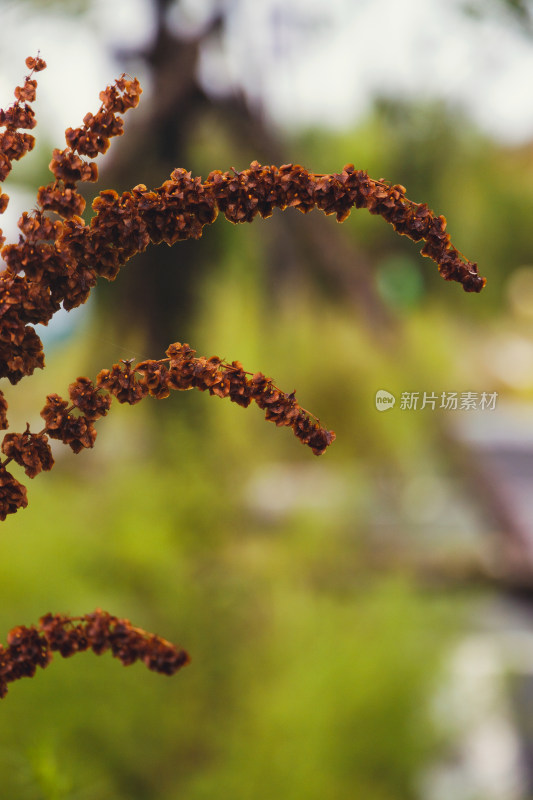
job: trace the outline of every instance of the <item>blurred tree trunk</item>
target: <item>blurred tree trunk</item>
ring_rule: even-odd
[[[104,175],[105,184],[122,192],[138,183],[144,183],[151,188],[160,185],[177,166],[186,166],[190,161],[190,143],[197,120],[211,106],[211,102],[199,84],[196,75],[200,39],[179,40],[169,31],[165,21],[165,13],[171,0],[154,0],[154,11],[157,22],[156,34],[146,52],[128,52],[126,57],[144,60],[151,68],[152,96],[150,105],[143,116],[141,109],[130,126],[127,134],[116,149],[114,161]],[[171,248],[161,245],[156,249],[152,247],[128,263],[120,276],[120,301],[117,305],[113,286],[102,298],[106,327],[110,322],[122,339],[134,321],[135,327],[133,342],[138,346],[140,342],[150,357],[158,357],[171,342],[181,337],[192,315],[195,304],[194,290],[204,263],[216,257],[216,236],[208,246],[192,241],[184,241]]]

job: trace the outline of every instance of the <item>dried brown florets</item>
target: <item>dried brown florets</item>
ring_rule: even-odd
[[[37,57],[27,57],[25,61],[26,66],[34,72],[39,72],[46,68],[46,63],[43,58]]]
[[[69,410],[68,402],[64,400],[57,394],[52,394],[47,396],[47,403],[41,411],[40,415],[45,422],[47,433],[53,438],[61,438],[59,432],[64,424],[66,419],[68,418]]]
[[[0,109],[0,125],[12,129],[33,129],[36,125],[35,114],[32,108],[26,103],[22,106],[17,103],[6,110]]]
[[[16,87],[15,92],[16,102],[6,110],[0,109],[0,127],[5,127],[5,131],[0,134],[0,181],[4,181],[11,170],[11,162],[20,159],[34,147],[34,137],[26,133],[20,133],[20,129],[32,129],[36,125],[34,112],[29,104],[35,100],[37,83],[30,75],[25,80],[23,86]],[[33,64],[30,69],[37,71],[44,68],[47,64],[41,59],[27,59],[26,65]],[[3,237],[1,237],[0,246],[3,242]]]
[[[61,656],[66,658],[71,656],[78,652],[82,652],[88,649],[90,645],[90,641],[86,631],[86,626],[81,623],[59,614],[53,614],[49,613],[40,618],[39,623],[39,629],[43,634],[49,648],[50,654],[50,660],[54,651],[59,652]]]
[[[245,408],[248,407],[252,400],[252,389],[246,378],[246,374],[241,363],[237,361],[233,361],[229,366],[227,377],[228,377],[229,389],[228,393],[231,401]]]
[[[151,360],[146,360],[136,365],[135,370],[140,376],[139,383],[147,388],[150,395],[158,399],[163,399],[169,396],[170,392],[168,384],[168,370],[167,365],[159,361]]]
[[[35,368],[44,368],[44,355],[41,341],[31,326],[24,326],[6,317],[0,338],[0,375],[7,378],[14,385],[24,377],[32,374]],[[11,338],[11,343],[5,344],[2,340],[5,335]]]
[[[55,183],[40,187],[37,193],[37,202],[43,211],[53,211],[67,219],[75,216],[79,216],[83,213],[86,203],[84,199],[74,188],[65,186],[56,181]]]
[[[8,130],[0,135],[0,150],[9,161],[20,160],[25,154],[33,149],[35,140],[31,135],[8,129]]]
[[[5,520],[8,515],[14,513],[20,508],[25,508],[27,505],[27,495],[26,488],[9,473],[2,464],[0,466],[0,520]]]
[[[4,436],[1,448],[3,453],[8,457],[24,468],[26,474],[31,478],[35,477],[42,470],[47,471],[52,468],[54,461],[48,441],[48,437],[44,433],[32,434],[28,429],[24,434],[9,433]]]
[[[39,189],[37,200],[43,210],[54,211],[66,219],[79,216],[85,208],[85,201],[76,190],[76,184],[81,181],[97,181],[98,171],[96,164],[83,161],[80,154],[93,158],[109,149],[109,138],[123,134],[123,120],[114,113],[136,106],[142,91],[137,80],[127,82],[124,78],[117,80],[114,87],[108,87],[101,97],[108,99],[95,115],[88,113],[84,119],[84,126],[75,129],[68,128],[65,135],[68,147],[63,150],[55,149],[49,166],[56,179],[54,183]],[[72,308],[85,301],[83,298],[68,306]]]
[[[92,448],[94,444],[97,434],[92,421],[87,419],[83,415],[77,416],[73,416],[69,415],[60,432],[63,443],[68,444],[74,453],[78,453],[85,448]]]
[[[100,153],[105,153],[109,147],[111,137],[123,135],[123,119],[102,107],[95,115],[88,113],[84,118],[84,126],[74,129],[68,128],[65,133],[66,142],[71,149],[90,158],[94,158]]]
[[[0,390],[0,430],[4,430],[9,427],[8,423],[7,414],[8,404],[3,393]]]
[[[97,656],[108,650],[126,666],[141,660],[150,670],[171,676],[190,662],[189,655],[182,649],[159,637],[133,625],[128,620],[115,617],[97,608],[96,612],[80,617],[73,617],[49,613],[40,618],[38,626],[17,626],[10,631],[7,638],[7,647],[0,646],[0,698],[5,697],[9,683],[24,677],[33,677],[38,667],[45,668],[52,660],[53,652],[59,652],[61,656],[68,657],[91,648]]]
[[[92,448],[97,435],[92,419],[83,415],[75,416],[71,413],[72,409],[67,402],[57,395],[53,394],[47,397],[47,402],[40,413],[45,422],[45,431],[51,438],[59,439],[70,446],[74,453],[78,453],[84,448]]]
[[[36,100],[36,95],[37,81],[28,78],[22,87],[16,87],[15,92],[15,96],[18,101],[32,102]]]
[[[124,75],[116,81],[114,86],[109,86],[103,91],[99,95],[104,107],[109,111],[123,113],[130,108],[134,108],[138,105],[142,91],[139,81],[136,78],[128,81]]]
[[[62,305],[65,310],[69,311],[85,303],[89,296],[90,292],[97,282],[97,276],[95,270],[84,264],[79,264],[76,266],[70,265],[66,275],[61,275],[51,282],[51,296],[53,300],[59,303],[62,299]]]
[[[17,223],[18,227],[25,237],[27,242],[35,244],[46,242],[55,242],[62,228],[62,223],[58,220],[53,220],[49,217],[44,216],[39,210],[34,209],[30,212],[23,212]]]
[[[62,180],[66,186],[77,184],[77,182],[84,181],[96,182],[98,175],[98,169],[96,164],[84,162],[81,158],[69,149],[62,150],[54,149],[52,159],[49,166],[50,171],[53,173],[57,180]]]
[[[7,640],[8,646],[3,659],[2,677],[7,682],[19,679],[23,677],[33,677],[38,666],[42,668],[46,667],[51,658],[46,642],[34,627],[17,626],[8,633]]]
[[[131,362],[124,361],[120,364],[115,364],[111,370],[104,369],[97,375],[96,384],[99,388],[105,389],[118,399],[119,403],[127,403],[131,405],[138,403],[148,392],[148,388],[142,383],[137,378],[134,371],[131,367]]]
[[[82,411],[85,417],[90,420],[96,420],[106,415],[111,403],[112,399],[110,395],[102,394],[88,378],[82,376],[69,386],[69,396],[73,405]]]

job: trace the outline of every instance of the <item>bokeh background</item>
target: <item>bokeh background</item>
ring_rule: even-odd
[[[17,800],[273,800],[345,800],[526,800],[533,797],[533,194],[533,9],[529,0],[312,0],[54,0],[0,1],[0,104],[7,107],[25,72],[24,59],[40,50],[49,67],[38,78],[36,149],[15,167],[6,185],[11,203],[2,221],[9,241],[17,240],[16,218],[34,205],[37,186],[48,182],[51,148],[63,146],[63,130],[99,107],[98,92],[123,72],[138,76],[145,90],[139,109],[126,115],[126,132],[99,161],[100,182],[86,192],[160,185],[178,165],[198,174],[261,163],[300,163],[316,172],[339,172],[347,162],[407,188],[408,196],[446,215],[453,242],[489,279],[480,296],[445,282],[416,246],[361,209],[339,226],[332,217],[290,210],[242,227],[219,220],[199,240],[151,249],[128,265],[113,284],[99,285],[84,308],[59,316],[42,332],[47,368],[9,388],[11,430],[38,429],[45,396],[124,358],[159,358],[174,340],[267,374],[337,432],[337,442],[318,460],[285,430],[266,424],[257,408],[244,409],[194,391],[119,408],[99,423],[95,449],[75,456],[58,446],[54,471],[29,482],[29,507],[2,524],[0,552],[0,640],[17,624],[32,624],[47,611],[84,615],[98,606],[185,646],[192,664],[172,679],[87,653],[55,663],[32,679],[13,683],[0,709],[0,796]],[[439,399],[450,393],[496,394],[495,408],[445,409]],[[395,394],[396,406],[381,413],[374,402],[379,389]],[[421,393],[417,409],[400,407],[403,392]],[[423,393],[437,395],[438,403],[421,408]]]

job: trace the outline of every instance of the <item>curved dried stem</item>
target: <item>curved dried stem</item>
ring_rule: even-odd
[[[0,465],[0,520],[28,504],[26,490],[5,468],[12,460],[19,464],[30,478],[53,467],[54,461],[48,439],[59,439],[77,453],[86,448],[93,448],[97,433],[93,424],[108,412],[114,396],[119,402],[134,405],[148,395],[163,400],[174,390],[184,391],[195,388],[221,398],[227,397],[245,409],[253,400],[265,413],[265,418],[280,427],[290,427],[297,438],[317,455],[321,455],[335,439],[335,433],[323,427],[317,418],[298,404],[294,392],[285,393],[261,373],[246,372],[238,360],[228,364],[216,356],[208,358],[197,357],[189,345],[177,342],[169,346],[164,359],[143,361],[135,365],[127,359],[99,372],[94,383],[85,377],[80,377],[68,387],[70,402],[55,394],[49,395],[41,414],[46,424],[38,433],[31,432],[28,425],[23,433],[7,433],[0,448],[7,457]]]
[[[126,619],[120,619],[99,608],[91,613],[76,617],[58,614],[47,614],[40,619],[37,626],[17,626],[8,633],[6,647],[0,645],[0,699],[6,696],[9,683],[24,677],[34,677],[37,667],[46,668],[51,661],[55,651],[65,658],[89,649],[98,656],[108,650],[126,666],[141,660],[149,670],[170,676],[189,663],[190,657],[186,652],[164,639],[133,625]]]

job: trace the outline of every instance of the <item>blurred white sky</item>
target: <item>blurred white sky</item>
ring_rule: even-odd
[[[533,101],[530,92],[533,76],[533,42],[492,14],[478,21],[458,12],[464,0],[327,0],[219,0],[219,4],[232,9],[224,54],[212,47],[203,59],[202,70],[206,83],[214,89],[229,84],[242,86],[280,124],[309,123],[340,126],[358,121],[368,110],[375,93],[418,99],[439,97],[468,110],[481,129],[509,143],[520,143],[533,137]],[[126,67],[112,60],[108,45],[126,47],[140,43],[153,31],[150,0],[93,0],[91,11],[83,23],[53,10],[45,0],[34,3],[38,11],[30,13],[31,6],[22,1],[0,0],[0,29],[3,33],[0,57],[0,105],[10,104],[13,86],[24,76],[24,57],[39,50],[50,66],[40,78],[38,114],[61,147],[64,127],[78,124],[87,110],[97,109],[99,90]],[[183,0],[181,16],[193,30],[217,0]]]
[[[533,76],[533,42],[511,25],[503,25],[498,15],[478,21],[461,13],[462,0],[327,0],[271,0],[259,3],[248,0],[235,0],[238,8],[230,33],[231,66],[234,80],[241,81],[251,95],[262,94],[276,119],[283,122],[306,122],[337,126],[356,121],[367,112],[376,94],[421,99],[441,98],[467,109],[479,126],[492,135],[512,144],[533,138],[533,99],[530,92]],[[491,0],[485,0],[485,7],[491,6]],[[269,63],[268,72],[261,66]]]

